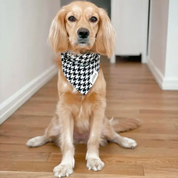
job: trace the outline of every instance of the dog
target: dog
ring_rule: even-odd
[[[116,143],[125,148],[134,148],[137,144],[135,140],[120,136],[117,132],[125,131],[137,128],[140,124],[140,121],[136,119],[126,119],[124,122],[113,118],[109,120],[105,115],[106,101],[106,84],[101,67],[99,67],[99,54],[105,55],[109,58],[112,56],[115,38],[115,32],[106,11],[89,2],[83,1],[76,1],[62,7],[55,17],[51,25],[49,36],[49,41],[54,51],[58,56],[57,64],[58,68],[58,90],[59,100],[57,104],[56,114],[52,119],[43,136],[37,136],[27,141],[26,145],[29,147],[37,147],[53,141],[61,147],[62,154],[63,154],[61,163],[55,167],[53,171],[56,178],[57,177],[68,176],[73,173],[73,169],[75,164],[74,155],[74,143],[87,143],[87,151],[86,155],[87,165],[86,165],[89,170],[99,171],[104,167],[104,163],[99,156],[99,145],[106,145],[108,141]],[[93,65],[96,73],[95,80],[86,92],[82,87],[81,91],[68,80],[66,72],[65,65],[69,61],[65,60],[65,55],[77,57],[79,58],[85,54],[93,56],[97,58],[96,63],[93,64],[91,60],[89,63],[81,63],[87,65]],[[77,61],[77,64],[80,68],[80,61]]]

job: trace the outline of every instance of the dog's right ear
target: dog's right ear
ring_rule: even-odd
[[[65,18],[66,12],[65,8],[62,8],[57,14],[52,22],[50,29],[49,34],[48,40],[51,45],[52,48],[56,54],[60,52],[65,52],[68,48],[68,38],[65,26]]]

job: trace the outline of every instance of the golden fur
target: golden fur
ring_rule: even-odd
[[[138,127],[140,124],[139,120],[131,119],[122,122],[113,119],[109,120],[105,117],[106,99],[105,97],[106,93],[106,83],[103,74],[102,69],[100,68],[98,77],[95,83],[88,93],[87,95],[83,95],[76,91],[73,87],[67,80],[62,72],[62,68],[59,55],[57,62],[58,68],[58,90],[59,100],[57,106],[56,114],[45,132],[45,135],[33,138],[27,142],[27,146],[31,147],[40,146],[50,141],[55,141],[61,148],[63,155],[61,163],[53,169],[56,177],[67,176],[73,172],[74,162],[74,147],[73,143],[87,143],[87,152],[86,156],[88,169],[91,169],[95,171],[100,170],[104,167],[104,164],[99,157],[99,144],[104,145],[109,141],[113,141],[123,147],[132,148],[136,146],[136,142],[133,140],[128,138],[122,137],[115,132],[124,131]],[[67,50],[77,54],[89,52],[99,53],[111,57],[113,53],[115,34],[109,18],[104,10],[89,2],[84,2],[77,1],[63,7],[57,14],[52,23],[49,35],[49,41],[54,51],[58,54]],[[81,28],[85,28],[89,30],[90,34],[87,44],[78,44],[77,30]],[[71,16],[75,16],[76,21],[72,22],[67,19]],[[91,22],[90,19],[93,15],[97,18],[97,22]]]

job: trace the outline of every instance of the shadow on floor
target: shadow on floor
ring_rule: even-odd
[[[116,63],[129,63],[131,62],[134,63],[132,62],[137,63],[141,63],[141,55],[139,56],[117,56],[116,59]],[[109,65],[110,61],[106,56],[101,56],[101,63],[103,64],[107,64],[108,63]]]

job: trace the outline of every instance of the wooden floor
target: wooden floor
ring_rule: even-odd
[[[104,62],[103,67],[107,84],[107,108],[106,113],[108,117],[138,117],[143,121],[143,125],[138,129],[120,134],[123,136],[131,137],[137,141],[138,145],[136,149],[125,149],[111,143],[105,147],[100,147],[100,156],[105,163],[105,167],[102,171],[96,172],[87,170],[85,161],[86,145],[76,145],[75,156],[76,163],[74,173],[71,177],[80,178],[143,178],[178,178],[178,91],[161,91],[150,72],[147,66],[139,63],[120,63],[113,65]],[[61,157],[60,149],[51,143],[38,148],[27,148],[25,144],[28,139],[35,136],[43,134],[44,130],[49,123],[54,113],[57,99],[57,91],[56,87],[57,77],[55,77],[41,89],[27,102],[10,117],[5,123],[0,126],[0,178],[53,178],[52,170],[56,165],[60,163]]]

